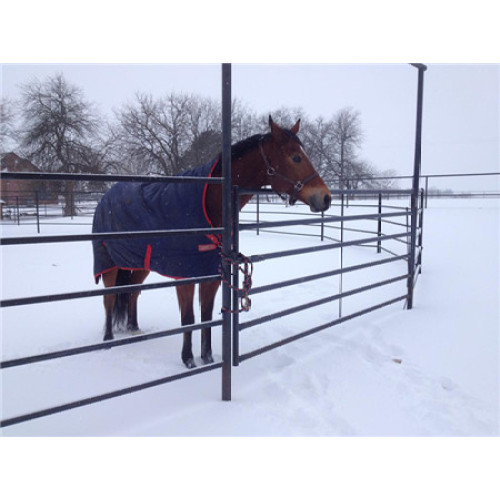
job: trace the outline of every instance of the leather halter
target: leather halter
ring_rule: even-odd
[[[276,168],[272,167],[267,157],[264,152],[261,141],[259,144],[260,153],[265,163],[267,170],[267,174],[271,177],[275,176],[281,178],[289,183],[293,185],[293,190],[292,194],[289,194],[289,204],[293,206],[296,202],[298,193],[302,190],[304,186],[319,175],[316,171],[308,176],[301,180],[294,180],[279,172]],[[283,199],[286,199],[283,194],[276,191],[279,196]]]

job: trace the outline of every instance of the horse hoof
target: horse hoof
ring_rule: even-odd
[[[202,361],[203,359],[204,364],[210,364],[214,362],[214,360],[211,354],[207,354],[207,355],[202,356]]]
[[[194,361],[194,359],[190,358],[191,359],[184,360],[184,363],[188,369],[192,369],[196,367],[196,365]]]
[[[105,345],[104,344],[104,349],[108,350],[111,349],[112,346],[108,344],[108,342],[113,340],[113,337],[104,337],[103,342]]]
[[[140,330],[139,325],[130,323],[131,324],[127,324],[127,331],[133,334],[141,331]]]

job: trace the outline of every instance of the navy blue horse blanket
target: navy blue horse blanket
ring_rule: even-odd
[[[145,231],[174,229],[207,228],[213,227],[208,215],[205,204],[208,184],[200,182],[154,182],[148,183],[118,182],[103,196],[96,209],[93,221],[93,233],[124,231]],[[109,239],[104,238],[93,241],[94,263],[94,275],[97,283],[102,274],[115,268],[134,270],[151,270],[165,276],[176,278],[204,276],[218,274],[220,261],[220,256],[217,250],[218,237],[210,234],[195,235]],[[200,167],[187,171],[181,174],[187,176],[211,177],[218,162],[218,158]]]

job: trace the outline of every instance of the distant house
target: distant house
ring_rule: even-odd
[[[5,204],[34,205],[36,202],[36,192],[38,192],[39,203],[44,204],[48,204],[57,203],[57,194],[48,186],[46,182],[34,180],[5,179],[1,175],[1,185],[0,189],[1,197]],[[1,173],[8,172],[40,172],[39,168],[29,161],[18,156],[17,154],[12,152],[2,155],[0,160],[1,168]]]

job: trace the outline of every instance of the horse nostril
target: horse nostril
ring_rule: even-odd
[[[331,204],[331,197],[328,193],[324,198],[324,202],[325,210],[329,209]]]

